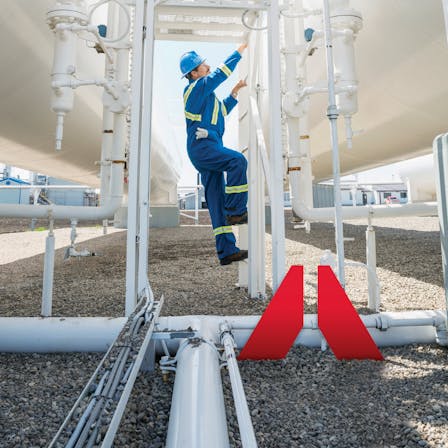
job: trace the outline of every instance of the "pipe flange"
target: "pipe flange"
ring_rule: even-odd
[[[110,88],[112,89],[117,96],[116,100],[110,93],[105,90],[103,96],[103,102],[104,106],[108,107],[111,112],[116,113],[124,113],[129,106],[131,102],[129,88],[126,83],[122,83],[115,81],[109,83]]]
[[[381,331],[387,331],[389,327],[389,321],[387,317],[381,314],[378,316],[379,324],[379,328],[377,328]]]
[[[87,12],[84,1],[78,1],[76,2],[58,2],[54,7],[50,8],[47,12],[47,22],[50,28],[54,29],[58,23],[77,23],[83,26],[85,26],[89,24]]]
[[[330,17],[331,21],[331,26],[337,29],[348,29],[352,30],[355,34],[361,30],[363,26],[363,20],[362,15],[360,12],[353,9],[342,9],[333,12]]]
[[[304,117],[307,113],[309,108],[309,98],[310,97],[306,96],[299,101],[298,98],[299,98],[298,94],[290,91],[283,96],[283,110],[288,118],[300,118]]]

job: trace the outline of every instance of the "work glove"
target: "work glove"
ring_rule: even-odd
[[[208,133],[207,129],[202,128],[198,127],[195,134],[196,134],[196,139],[201,139],[206,138],[208,137]]]

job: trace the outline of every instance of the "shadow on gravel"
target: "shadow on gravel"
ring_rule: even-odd
[[[96,237],[78,244],[78,249],[86,248],[96,254],[96,256],[64,259],[66,247],[55,250],[55,263],[53,293],[53,316],[122,316],[124,312],[125,282],[125,273],[126,259],[125,250],[126,232]],[[42,283],[43,279],[44,253],[35,256],[15,261],[1,266],[0,273],[0,316],[39,316],[41,311]]]
[[[409,230],[375,226],[377,249],[377,267],[395,272],[404,277],[410,277],[420,281],[433,284],[437,286],[443,286],[441,250],[440,245],[440,233],[436,231],[425,231]],[[309,235],[302,229],[295,230],[290,222],[290,217],[286,216],[286,230],[285,234],[288,239],[319,248],[323,250],[329,249],[335,254],[334,226],[330,223],[312,223],[312,229]],[[344,223],[344,237],[355,238],[355,243],[345,242],[345,257],[360,262],[366,263],[365,244],[365,237],[366,225],[356,225]],[[266,230],[271,233],[270,227]],[[313,228],[318,231],[313,232]]]
[[[446,368],[446,350],[436,346],[428,347],[415,346],[403,348],[384,348],[385,362],[363,361],[337,361],[331,353],[300,347],[293,348],[284,361],[268,362],[246,361],[239,364],[259,446],[268,448],[307,447],[370,447],[446,447],[448,442],[448,391],[445,386],[448,380]]]

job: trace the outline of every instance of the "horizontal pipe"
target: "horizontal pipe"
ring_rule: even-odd
[[[108,203],[100,207],[82,206],[43,205],[28,205],[6,204],[0,204],[0,217],[33,218],[47,218],[51,213],[52,219],[68,219],[89,220],[96,220],[109,218],[113,217],[116,210],[121,206],[122,200],[122,195],[112,196]]]
[[[373,217],[379,218],[384,217],[415,216],[430,216],[437,215],[437,202],[425,202],[423,203],[416,203],[401,205],[379,205],[348,207],[343,207],[342,210],[343,219],[346,220]],[[307,207],[302,201],[292,198],[292,209],[302,219],[308,221],[334,221],[335,217],[335,212],[333,207],[317,208],[313,208]],[[290,172],[291,179],[295,175]]]
[[[0,352],[73,352],[106,351],[120,330],[126,319],[122,318],[90,317],[66,318],[0,317]],[[422,311],[388,312],[360,316],[376,343],[380,346],[403,345],[414,343],[436,343],[436,327],[443,327],[446,323],[446,313],[440,310],[420,310]],[[226,322],[232,330],[237,347],[242,348],[262,316],[168,316],[159,318],[156,331],[160,332],[184,330],[188,328],[196,329],[194,323],[206,321],[211,325],[217,325]],[[321,347],[322,338],[318,327],[317,314],[304,314],[304,327],[293,344],[313,347]],[[180,339],[173,339],[166,342],[171,351],[176,349]],[[215,343],[219,343],[217,334]]]
[[[55,352],[105,352],[117,336],[125,322],[127,318],[90,317],[68,318],[8,317],[0,317],[0,352],[50,353]]]
[[[31,184],[29,185],[25,185],[19,184],[21,185],[2,185],[0,186],[0,190],[3,189],[41,189],[50,190],[57,189],[76,189],[93,190],[95,189],[91,187],[86,185],[35,185]]]

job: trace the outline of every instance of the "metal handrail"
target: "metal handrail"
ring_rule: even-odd
[[[267,151],[266,143],[263,132],[260,115],[257,103],[255,98],[252,95],[249,100],[250,102],[250,107],[253,126],[255,127],[256,131],[257,148],[261,157],[262,164],[267,186],[268,191],[269,199],[272,200],[271,193],[271,180],[269,162]]]

